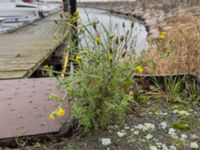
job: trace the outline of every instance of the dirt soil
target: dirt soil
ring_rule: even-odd
[[[127,117],[125,122],[125,126],[113,125],[108,126],[107,130],[100,130],[99,132],[93,133],[83,137],[77,135],[70,138],[63,138],[58,142],[50,142],[42,144],[40,143],[35,143],[31,146],[24,146],[17,149],[24,150],[32,150],[36,149],[53,150],[105,150],[167,150],[188,150],[192,149],[192,146],[199,146],[195,149],[200,149],[200,109],[199,105],[193,104],[189,102],[182,104],[171,104],[163,101],[157,100],[151,100],[146,104],[142,106],[136,107],[132,113],[129,113]],[[181,122],[186,128],[175,127],[175,123],[176,124]],[[7,150],[7,148],[1,148]]]

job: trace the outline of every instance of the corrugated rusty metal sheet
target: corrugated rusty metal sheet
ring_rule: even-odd
[[[68,100],[65,100],[64,106],[67,110],[65,116],[61,118],[54,120],[49,120],[49,114],[57,108],[58,103],[49,101],[50,93],[58,94],[60,96],[64,96],[65,92],[60,90],[56,88],[56,80],[52,78],[41,78],[39,79],[30,79],[10,80],[6,80],[0,81],[0,140],[3,139],[25,136],[32,136],[44,134],[49,133],[54,133],[59,132],[62,126],[69,116]]]

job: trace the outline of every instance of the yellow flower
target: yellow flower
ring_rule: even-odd
[[[99,45],[101,42],[101,38],[100,37],[96,37],[96,39],[95,39],[97,44]]]
[[[52,112],[49,116],[50,119],[53,120],[55,119],[55,116]]]
[[[108,59],[111,63],[113,61],[113,57],[111,56],[109,56]]]
[[[159,38],[162,40],[164,40],[166,37],[167,33],[165,32],[163,32],[161,33]]]
[[[48,70],[46,69],[49,69],[49,67],[50,66],[46,65],[45,64],[44,69]]]
[[[71,20],[72,23],[75,23],[79,20],[75,17],[72,17]]]
[[[78,17],[79,15],[79,11],[77,9],[74,14],[75,17]]]
[[[144,70],[142,67],[143,66],[137,66],[136,69],[139,74],[142,74]]]
[[[81,57],[77,55],[75,59],[77,63],[78,62],[81,60]]]
[[[58,115],[60,117],[64,115],[65,114],[65,110],[61,107],[58,107],[60,108],[56,111],[56,115]]]

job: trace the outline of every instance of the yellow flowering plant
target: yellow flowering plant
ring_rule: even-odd
[[[81,58],[78,54],[75,58],[76,62],[78,62],[82,59]]]
[[[128,91],[133,85],[134,80],[133,78],[134,74],[142,74],[143,70],[142,66],[135,63],[135,51],[127,43],[132,40],[131,29],[123,34],[119,35],[115,35],[113,30],[107,28],[97,22],[91,22],[85,25],[79,22],[76,28],[78,45],[74,44],[77,42],[70,39],[66,42],[68,46],[67,51],[71,54],[65,63],[64,67],[66,68],[67,61],[72,60],[74,63],[74,70],[70,71],[66,77],[62,77],[59,81],[59,86],[66,90],[67,98],[71,100],[70,104],[71,106],[71,117],[78,120],[80,124],[84,127],[85,131],[92,129],[96,129],[107,126],[113,119],[118,123],[123,123],[127,112],[131,106],[130,103],[135,102],[134,97],[134,92]],[[62,116],[65,112],[62,107],[57,109],[54,113],[50,115],[50,119],[55,119],[56,116]],[[52,99],[56,98],[62,103],[55,95]],[[66,69],[63,70],[62,75],[65,73]]]
[[[65,115],[65,109],[61,106],[59,106],[57,110],[51,113],[49,116],[50,119],[53,120],[57,117],[55,116],[61,117]]]
[[[109,56],[108,59],[111,63],[113,61],[113,57],[111,56]]]
[[[100,37],[96,37],[96,42],[98,45],[101,44],[101,38]]]
[[[140,74],[142,74],[144,70],[142,66],[141,67],[140,65],[136,67],[136,71]]]
[[[160,35],[159,39],[162,40],[166,39],[167,33],[166,32],[162,32]]]

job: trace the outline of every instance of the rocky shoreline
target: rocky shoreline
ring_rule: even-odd
[[[167,1],[161,0],[158,2],[155,0],[136,0],[133,2],[100,2],[98,3],[96,2],[80,3],[79,6],[84,7],[89,7],[102,9],[110,11],[110,12],[128,16],[137,18],[138,19],[143,21],[146,26],[148,31],[149,31],[149,37],[154,40],[158,38],[160,34],[160,32],[168,30],[174,26],[174,22],[170,21],[173,17],[179,14],[184,14],[188,15],[199,16],[200,14],[200,8],[198,5],[200,4],[200,0],[169,0]]]

